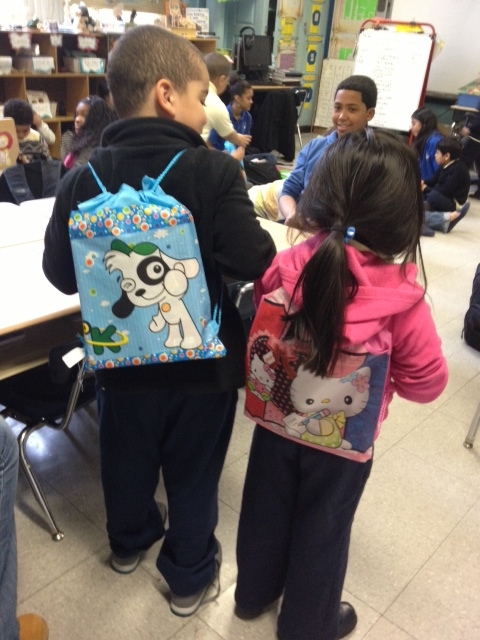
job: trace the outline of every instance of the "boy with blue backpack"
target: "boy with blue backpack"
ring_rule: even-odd
[[[179,152],[184,151],[162,180],[161,188],[191,212],[196,228],[202,266],[212,307],[218,304],[221,314],[219,337],[226,349],[225,357],[189,360],[189,350],[178,344],[179,354],[185,353],[185,361],[97,369],[102,477],[113,569],[126,574],[136,569],[145,550],[164,537],[156,565],[170,587],[170,606],[173,614],[191,616],[208,597],[209,587],[216,583],[222,551],[214,533],[218,517],[217,488],[234,420],[238,389],[244,385],[245,335],[240,315],[225,291],[222,276],[248,281],[262,276],[276,252],[270,235],[262,230],[256,218],[236,161],[226,154],[209,151],[199,135],[206,121],[203,104],[208,92],[209,76],[200,52],[186,40],[156,26],[144,25],[125,33],[109,57],[107,79],[119,119],[105,130],[101,146],[93,151],[88,165],[70,171],[60,185],[53,213],[46,232],[43,266],[47,278],[60,290],[68,295],[77,292],[76,268],[80,278],[85,270],[74,264],[68,223],[81,204],[100,195],[99,182],[114,195],[124,183],[139,191],[145,176],[156,180]],[[172,284],[173,298],[159,301],[149,329],[161,333],[165,322],[173,326],[171,301],[178,300],[193,277],[189,266],[147,246],[124,243],[120,230],[104,263],[125,299],[112,307],[112,319],[143,312],[135,307],[136,300],[145,299],[164,271]],[[169,527],[164,526],[165,513],[153,499],[162,470],[168,501]],[[158,228],[158,237],[164,237],[168,229]]]

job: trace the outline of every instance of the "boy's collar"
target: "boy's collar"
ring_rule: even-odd
[[[450,160],[447,164],[443,165],[443,167],[441,168],[445,169],[455,162],[459,160],[457,159],[453,159],[455,160]]]

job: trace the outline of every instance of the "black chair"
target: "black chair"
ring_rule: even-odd
[[[297,123],[296,121],[297,128],[297,132],[299,140],[300,148],[304,147],[303,146],[299,121],[307,95],[308,91],[303,88],[294,88],[293,93],[295,100],[295,104],[297,111]]]
[[[94,376],[84,376],[84,359],[70,370],[63,360],[63,356],[69,353],[75,348],[81,346],[80,340],[76,340],[51,349],[48,364],[44,364],[0,381],[0,404],[5,407],[0,413],[5,417],[10,417],[26,425],[18,436],[20,463],[35,497],[45,513],[51,530],[52,540],[57,541],[63,539],[64,534],[57,525],[41,485],[30,463],[27,453],[27,444],[29,436],[35,431],[45,426],[58,430],[67,430],[75,409],[92,401],[95,397],[95,385]]]
[[[239,312],[242,319],[246,335],[248,335],[256,310],[254,300],[254,283],[246,281],[239,281],[228,284],[229,293]]]

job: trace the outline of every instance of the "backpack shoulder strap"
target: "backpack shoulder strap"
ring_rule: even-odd
[[[169,171],[184,153],[185,153],[186,149],[183,149],[175,155],[173,159],[172,159],[164,170],[156,180],[152,187],[152,190],[155,190],[160,184],[163,179]]]
[[[107,190],[99,178],[92,165],[89,161],[88,163],[87,163],[97,183],[103,193],[107,193]]]
[[[61,178],[61,161],[52,159],[53,160],[46,160],[41,162],[42,184],[43,189],[42,194],[43,197],[51,197],[55,195],[57,186]]]

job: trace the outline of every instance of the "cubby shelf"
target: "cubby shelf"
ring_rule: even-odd
[[[54,71],[50,74],[12,71],[10,75],[0,75],[0,105],[9,99],[18,98],[26,100],[28,91],[46,91],[50,101],[57,103],[57,117],[46,118],[45,121],[55,134],[56,138],[55,144],[50,147],[52,157],[59,158],[61,137],[62,133],[73,126],[75,107],[84,96],[98,93],[98,84],[105,79],[105,74],[78,74],[65,71],[63,60],[66,51],[79,50],[78,39],[82,34],[64,33],[60,34],[30,30],[13,33],[20,34],[29,33],[32,46],[38,45],[40,55],[52,57],[54,61]],[[107,34],[95,33],[87,36],[93,38],[96,46],[95,55],[107,61],[109,51],[120,34]],[[0,56],[15,56],[15,51],[11,47],[10,31],[0,31]],[[216,51],[216,40],[196,38],[190,41],[204,54]],[[61,41],[59,45],[55,44],[59,36]]]

